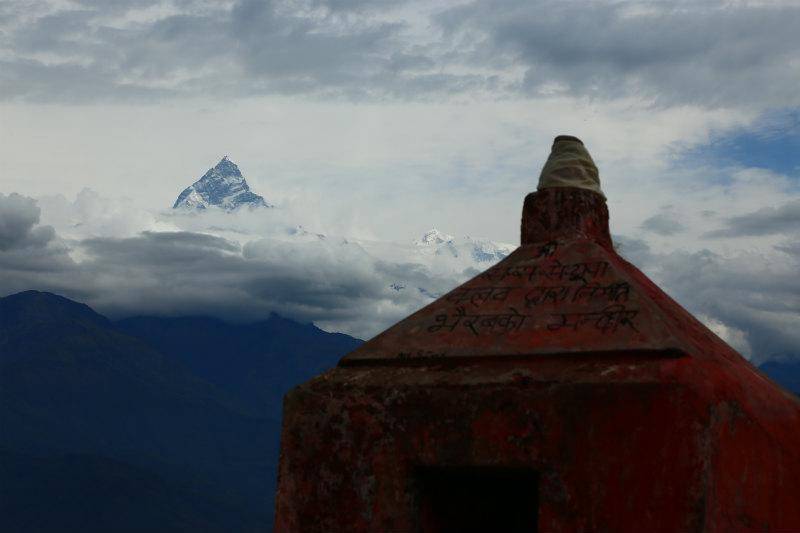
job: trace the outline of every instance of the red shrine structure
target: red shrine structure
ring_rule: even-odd
[[[349,532],[662,532],[800,531],[800,401],[777,386],[614,251],[609,233],[607,208],[593,161],[578,138],[557,136],[536,192],[527,195],[523,206],[521,246],[501,262],[373,338],[342,359],[338,367],[294,389],[285,398],[276,522],[277,533]]]

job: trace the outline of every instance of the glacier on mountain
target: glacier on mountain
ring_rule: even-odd
[[[453,242],[455,237],[441,232],[438,229],[434,228],[425,233],[416,243],[420,246],[440,245]]]
[[[213,206],[229,211],[245,206],[253,208],[258,207],[272,207],[263,197],[252,192],[236,164],[230,161],[226,155],[217,165],[210,169],[196,182],[182,191],[173,205],[174,209],[181,208],[191,210],[203,210]]]
[[[428,231],[418,240],[414,242],[418,251],[424,254],[429,253],[439,256],[445,255],[455,258],[462,257],[467,260],[464,266],[468,266],[469,261],[477,263],[487,263],[501,261],[517,247],[511,244],[499,243],[484,239],[474,239],[468,236],[458,239],[434,228]]]

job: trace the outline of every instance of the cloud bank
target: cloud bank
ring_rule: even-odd
[[[375,334],[497,261],[497,244],[486,241],[442,242],[434,246],[350,240],[313,233],[281,222],[278,209],[253,212],[176,215],[172,213],[150,214],[163,228],[122,236],[96,236],[98,229],[73,223],[71,237],[62,237],[50,226],[41,224],[37,201],[14,194],[0,198],[0,295],[32,288],[56,292],[85,302],[114,318],[143,314],[173,315],[208,314],[238,321],[257,321],[273,312],[365,338]],[[800,356],[800,278],[800,244],[787,239],[767,253],[738,253],[730,257],[707,250],[655,252],[642,240],[618,236],[614,237],[621,251],[673,296],[743,354],[757,361]],[[87,202],[103,203],[104,199],[85,195],[71,204],[87,211]],[[117,209],[113,218],[139,218],[143,214]],[[252,228],[270,228],[259,235]]]
[[[195,214],[167,213],[153,214],[154,226],[162,226],[162,231],[145,231],[126,236],[97,235],[100,226],[87,226],[73,221],[101,209],[86,206],[104,202],[86,191],[70,206],[76,210],[68,215],[62,212],[60,218],[74,222],[67,230],[69,237],[59,236],[52,226],[39,224],[40,210],[35,200],[15,194],[0,197],[0,295],[30,289],[47,290],[78,299],[114,317],[144,314],[175,315],[208,314],[238,321],[252,321],[265,318],[272,312],[358,336],[369,336],[392,324],[478,271],[470,266],[488,260],[486,255],[469,256],[483,243],[471,241],[444,249],[444,257],[434,248],[353,241],[308,232],[300,228],[285,225],[270,209],[255,212]],[[127,228],[121,219],[142,217],[141,212],[118,210],[106,220],[114,227]],[[268,227],[260,236],[247,228]]]
[[[770,252],[740,252],[727,256],[706,250],[692,252],[681,250],[669,252],[655,252],[642,240],[633,240],[617,236],[617,242],[621,244],[621,253],[637,265],[668,293],[742,354],[759,363],[771,359],[797,358],[800,354],[800,279],[797,274],[800,269],[800,255],[797,248],[776,247]]]
[[[0,251],[7,251],[32,248],[36,248],[45,245],[54,238],[55,232],[51,226],[37,226],[40,218],[40,210],[36,203],[33,199],[13,193],[7,196],[0,194]]]
[[[10,0],[0,12],[0,93],[4,98],[49,101],[142,100],[191,95],[233,95],[298,94],[355,99],[429,99],[468,94],[501,97],[568,94],[609,100],[629,96],[645,97],[664,105],[699,104],[713,106],[789,107],[800,102],[795,86],[800,74],[800,41],[796,37],[800,6],[792,2],[682,1],[678,2],[477,0],[471,2],[435,3],[411,0],[397,2],[337,0],[242,0],[211,2],[204,0],[107,2],[86,0],[67,2]]]
[[[726,227],[708,233],[708,237],[728,237],[751,236],[769,235],[789,233],[797,233],[800,228],[800,200],[795,200],[776,207],[764,207],[755,212],[728,218],[725,223]]]

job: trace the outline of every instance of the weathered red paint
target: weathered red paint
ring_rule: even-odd
[[[277,532],[411,532],[420,530],[415,469],[420,466],[493,466],[534,468],[539,474],[538,526],[541,531],[800,531],[800,402],[770,381],[612,249],[604,198],[592,191],[553,187],[527,196],[523,211],[522,246],[501,263],[372,339],[343,359],[338,367],[291,391],[285,399],[276,524]]]

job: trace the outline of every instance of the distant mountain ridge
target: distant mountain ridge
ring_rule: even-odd
[[[759,365],[759,369],[784,388],[800,396],[800,361],[796,360],[787,359],[785,360],[772,360]]]
[[[245,206],[253,208],[272,206],[265,201],[263,197],[251,191],[238,166],[225,156],[219,163],[205,173],[201,178],[181,192],[173,205],[173,209],[182,208],[192,210],[216,207],[228,210],[234,210]]]
[[[273,414],[277,420],[280,415],[283,396],[293,386],[337,364],[340,357],[360,345],[361,341],[340,333],[328,333],[311,324],[301,324],[273,313],[268,319],[250,324],[230,324],[212,317],[135,317],[115,322],[118,329],[144,342],[162,353],[169,354],[191,369],[194,374],[226,391],[245,404]]]
[[[255,324],[235,325],[204,317],[165,318],[141,317],[114,323],[85,305],[54,294],[30,291],[0,298],[0,517],[3,531],[27,532],[59,530],[53,524],[76,531],[270,531],[278,454],[282,395],[291,387],[332,366],[362,341],[342,334],[334,334],[275,315]],[[63,505],[45,501],[59,495]]]

